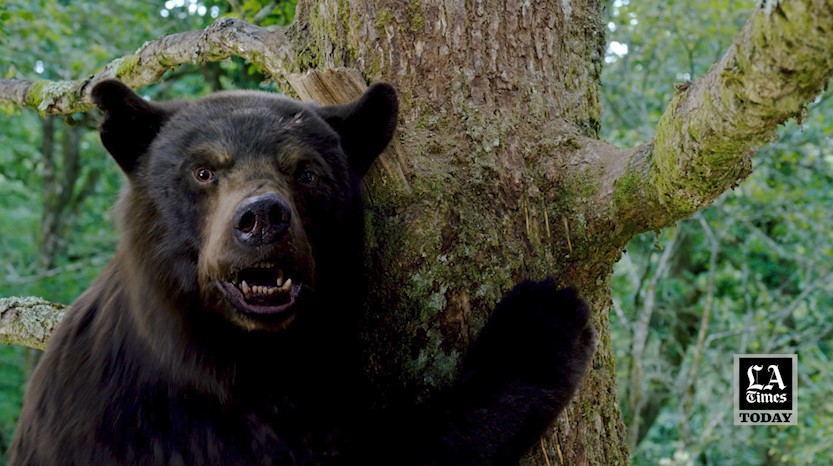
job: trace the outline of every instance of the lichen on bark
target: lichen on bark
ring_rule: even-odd
[[[42,299],[33,297],[11,297],[7,298],[0,298],[0,344],[13,344],[38,349],[45,349],[46,344],[57,325],[63,317],[65,309],[63,305],[51,303]]]

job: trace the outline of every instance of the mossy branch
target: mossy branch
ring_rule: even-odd
[[[48,302],[39,298],[31,297],[12,297],[10,298],[0,298],[0,344],[11,344],[40,349],[45,349],[47,342],[57,325],[64,316],[65,306]]]
[[[295,71],[293,46],[284,29],[265,29],[234,18],[221,18],[204,30],[183,32],[162,37],[156,40],[146,43],[133,54],[112,61],[100,72],[81,80],[67,81],[42,81],[0,80],[0,103],[36,109],[45,114],[67,114],[86,111],[92,108],[90,93],[94,84],[104,79],[117,78],[134,88],[142,87],[159,81],[165,72],[183,64],[219,61],[234,56],[242,57],[276,79],[282,81],[287,73]]]
[[[833,74],[833,6],[830,0],[763,1],[723,57],[705,76],[695,82],[678,85],[677,93],[659,122],[654,141],[631,151],[628,163],[617,176],[613,195],[615,216],[633,232],[656,229],[686,217],[712,203],[722,193],[750,175],[753,150],[774,138],[777,126],[800,113],[822,91]]]

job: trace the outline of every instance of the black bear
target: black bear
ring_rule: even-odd
[[[116,206],[121,237],[116,254],[90,288],[78,298],[55,333],[29,385],[10,457],[10,466],[71,465],[496,465],[516,463],[574,394],[592,356],[595,338],[586,306],[571,289],[557,290],[552,281],[520,283],[502,301],[465,359],[457,383],[431,401],[377,407],[365,381],[356,326],[363,299],[363,210],[360,179],[391,139],[397,122],[398,100],[391,85],[375,83],[356,102],[339,106],[316,106],[261,92],[226,92],[193,101],[150,103],[116,80],[97,83],[91,95],[105,115],[100,129],[102,142],[126,174],[127,184]]]

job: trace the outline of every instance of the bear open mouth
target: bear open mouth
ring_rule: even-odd
[[[271,262],[258,262],[250,267],[241,270],[234,274],[230,280],[221,283],[221,287],[229,299],[243,313],[264,315],[282,313],[293,305],[301,290],[301,285],[285,274],[284,270]]]

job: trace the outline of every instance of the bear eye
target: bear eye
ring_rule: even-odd
[[[304,170],[298,177],[298,182],[303,185],[308,186],[315,186],[318,181],[318,176],[315,174],[308,170]]]
[[[215,178],[214,173],[211,169],[204,167],[199,167],[194,170],[193,174],[196,180],[202,183],[206,183],[211,181]]]

